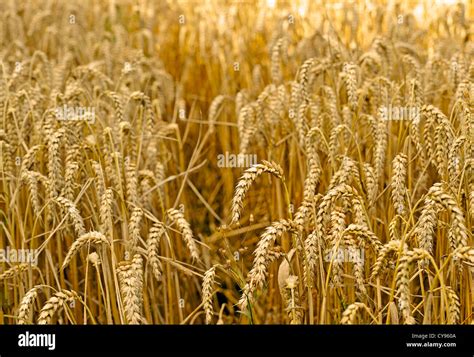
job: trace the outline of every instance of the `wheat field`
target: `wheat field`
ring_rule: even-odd
[[[0,324],[471,324],[474,320],[474,116],[474,8],[467,2],[439,1],[359,1],[116,0],[100,1],[32,0],[0,2]]]

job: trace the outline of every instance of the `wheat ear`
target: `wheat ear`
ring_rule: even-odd
[[[73,202],[66,198],[61,196],[56,197],[56,201],[62,206],[69,216],[73,224],[75,232],[79,237],[85,234],[85,228],[83,219],[77,207]]]
[[[216,266],[213,266],[205,272],[203,280],[202,289],[202,300],[203,306],[205,313],[206,318],[205,319],[206,324],[212,323],[212,319],[214,314],[212,299],[213,292],[213,288],[215,277],[215,272]]]
[[[404,154],[398,154],[393,161],[393,175],[391,184],[392,192],[392,200],[396,211],[398,215],[403,215],[406,210],[405,198],[407,189],[406,186],[407,160],[407,156]]]
[[[243,201],[247,192],[250,188],[253,182],[263,173],[269,173],[280,179],[283,179],[283,171],[281,167],[277,164],[273,162],[263,161],[261,163],[253,166],[246,170],[240,179],[236,187],[234,196],[232,200],[232,219],[231,224],[237,223],[240,219],[241,211],[243,207]]]
[[[175,209],[170,209],[166,212],[168,216],[171,221],[176,223],[187,246],[193,260],[199,260],[200,258],[198,247],[194,239],[192,230],[190,225],[188,221],[184,218],[184,214],[180,211]]]
[[[160,222],[156,222],[158,223],[154,223],[149,232],[147,242],[147,259],[151,266],[154,277],[159,281],[161,280],[162,265],[159,258],[159,247],[161,238],[165,232],[165,226]]]
[[[110,246],[110,242],[101,232],[92,231],[82,235],[78,239],[74,241],[65,258],[61,269],[64,269],[68,265],[71,260],[84,245],[89,244],[93,244],[97,245],[101,244],[105,244]]]
[[[20,303],[18,315],[17,320],[17,324],[21,325],[28,324],[30,321],[31,308],[37,296],[39,288],[39,286],[35,286],[26,293],[22,299]]]
[[[363,303],[359,302],[354,302],[353,304],[349,305],[343,313],[342,319],[341,320],[341,324],[347,325],[352,324],[354,324],[357,316],[358,311],[361,309],[365,309],[368,311],[370,311],[367,306]]]
[[[13,266],[4,272],[0,274],[0,281],[1,281],[12,278],[27,270],[28,269],[30,265],[25,263],[24,263]]]
[[[448,323],[451,324],[455,324],[459,323],[460,317],[460,303],[458,295],[456,293],[452,287],[446,286],[447,291],[447,295],[449,300],[449,306],[448,310],[449,312],[448,319]]]
[[[121,262],[117,268],[117,272],[119,280],[121,295],[125,313],[126,321],[129,324],[139,324],[143,322],[143,316],[142,318],[140,296],[138,289],[141,284],[137,281],[142,278],[137,276],[137,270],[133,262],[125,261],[126,262]]]
[[[134,207],[130,218],[129,225],[129,234],[127,244],[127,250],[133,252],[137,245],[140,239],[141,224],[143,216],[143,210],[138,207]]]
[[[45,304],[41,310],[38,319],[37,323],[40,325],[51,324],[53,317],[58,310],[68,304],[72,304],[76,300],[80,300],[79,296],[76,292],[69,290],[64,290],[64,289],[54,294]]]
[[[240,307],[243,312],[247,306],[247,302],[252,300],[254,291],[258,288],[263,287],[267,276],[267,269],[269,262],[269,257],[271,248],[276,240],[281,237],[286,232],[296,230],[295,224],[291,221],[281,220],[272,223],[272,225],[266,228],[264,232],[261,236],[254,252],[254,259],[252,268],[249,272],[247,278],[247,282],[243,289],[243,293],[239,302]]]

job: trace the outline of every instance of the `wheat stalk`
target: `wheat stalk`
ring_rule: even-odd
[[[294,275],[289,275],[285,282],[286,283],[287,297],[287,311],[290,318],[290,324],[301,324],[302,320],[302,313],[299,304],[298,281],[298,277]]]

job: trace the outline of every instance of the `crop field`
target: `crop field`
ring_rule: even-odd
[[[0,5],[0,324],[470,324],[474,323],[474,5],[461,1],[185,0],[1,0]]]

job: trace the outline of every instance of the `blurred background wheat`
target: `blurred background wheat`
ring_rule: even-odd
[[[122,1],[6,1],[0,2],[0,323],[7,324],[249,324],[402,324],[469,324],[473,322],[474,117],[474,28],[472,3],[452,1],[223,1]]]

